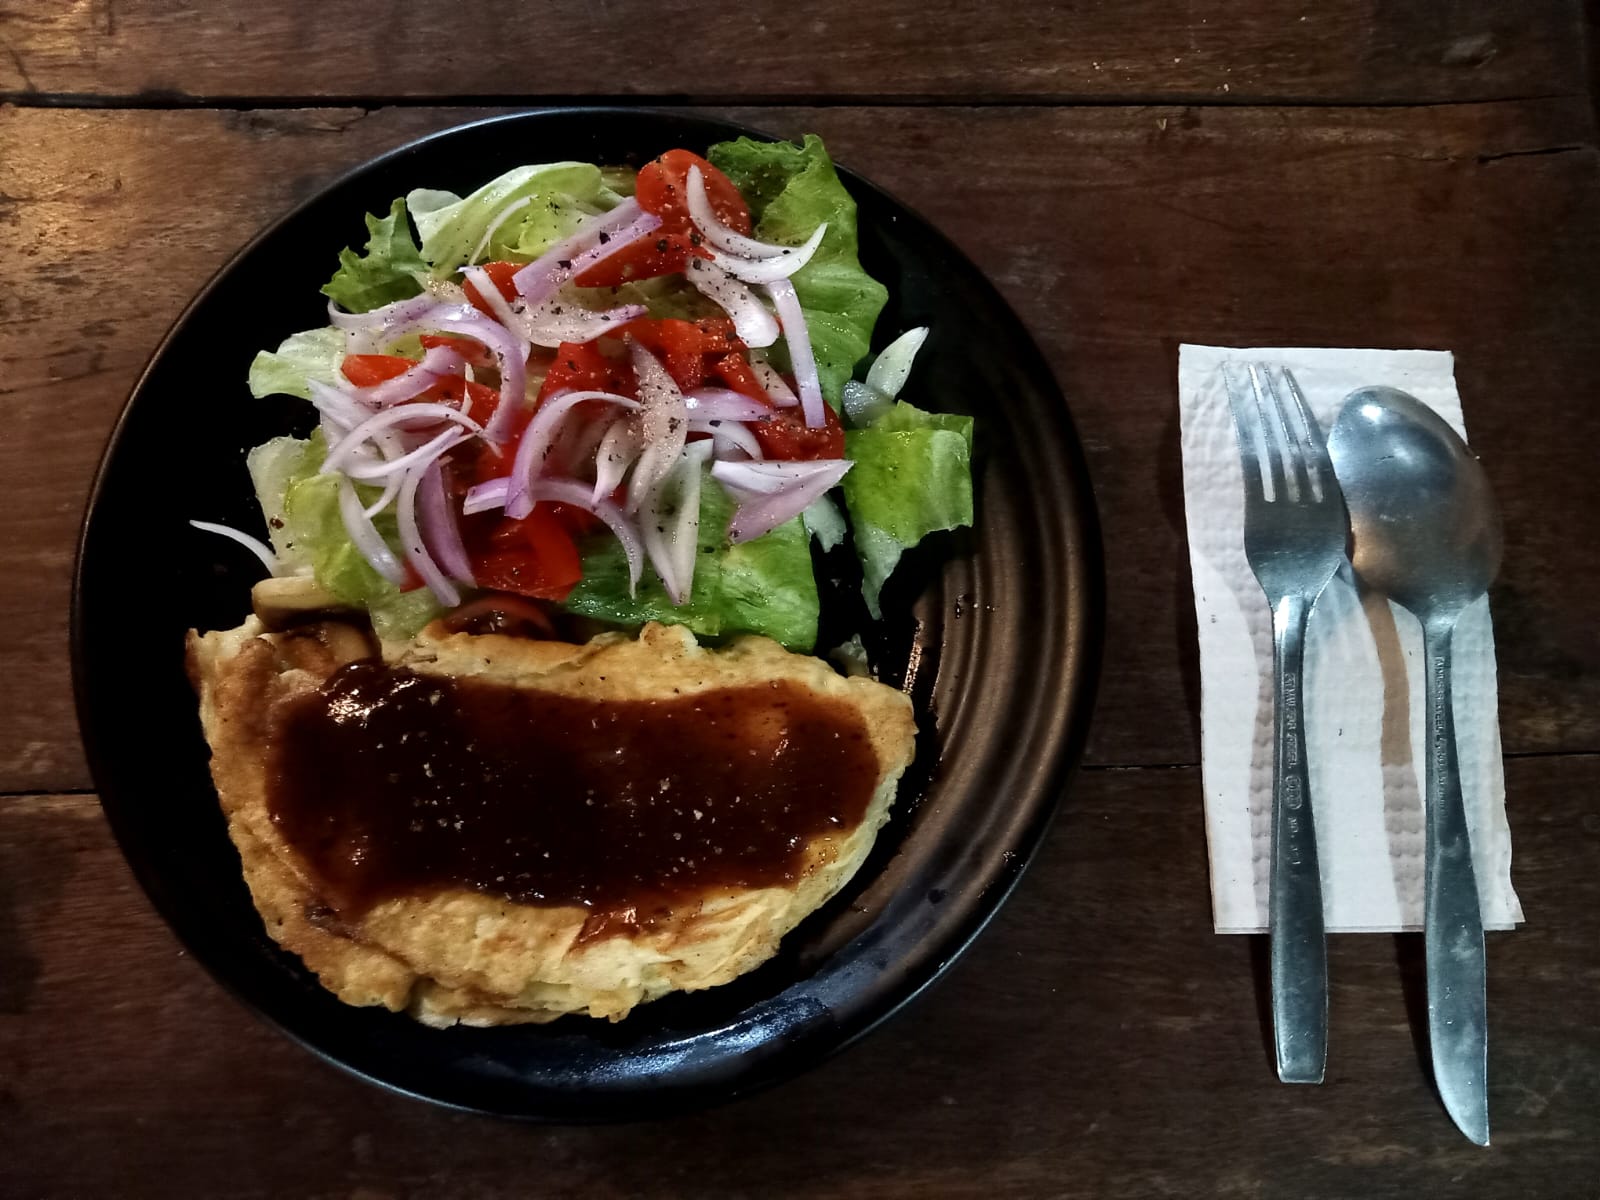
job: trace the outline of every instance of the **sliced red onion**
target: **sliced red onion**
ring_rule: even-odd
[[[917,353],[927,338],[929,331],[928,327],[918,327],[905,332],[887,346],[869,368],[865,381],[867,386],[892,399],[898,395],[905,385]]]
[[[446,377],[464,375],[466,362],[457,351],[448,347],[433,347],[428,349],[420,361],[401,375],[368,387],[354,387],[348,392],[352,397],[372,408],[383,408],[411,399],[427,390]]]
[[[502,207],[493,218],[467,261],[471,264],[479,262],[488,248],[494,236],[509,218],[528,206],[533,201],[533,196],[529,195],[513,201]]]
[[[531,305],[538,305],[555,294],[566,282],[659,229],[662,220],[653,214],[643,212],[635,199],[630,198],[606,214],[592,226],[559,243],[513,276],[513,283],[520,295]]]
[[[460,426],[475,434],[481,434],[484,430],[477,422],[451,405],[440,403],[414,403],[394,406],[368,417],[357,425],[330,449],[321,467],[321,473],[326,474],[343,468],[343,464],[376,434],[400,425],[422,420],[431,421],[444,420]]]
[[[594,464],[597,449],[613,422],[603,417],[582,422],[566,421],[553,446],[547,461],[553,464],[553,472],[568,477],[579,477],[587,474],[587,469]]]
[[[574,506],[589,512],[605,523],[622,544],[629,564],[630,580],[630,596],[634,594],[642,571],[643,556],[639,537],[629,520],[616,505],[605,499],[597,499],[591,495],[588,485],[569,480],[539,479],[534,482],[530,490],[534,502],[553,501]]]
[[[346,333],[348,346],[354,352],[372,351],[399,335],[392,331],[407,325],[427,312],[438,303],[430,293],[425,291],[420,295],[359,314],[345,312],[330,300],[328,306],[329,322]]]
[[[548,348],[556,348],[565,342],[579,343],[591,341],[634,319],[647,315],[648,309],[642,305],[626,305],[604,310],[593,310],[559,298],[550,298],[533,308],[528,309],[514,317],[521,332],[531,343]]]
[[[422,471],[417,490],[421,534],[435,561],[452,580],[470,586],[475,586],[475,579],[451,501],[445,486],[442,462],[437,457]]]
[[[544,472],[546,462],[560,427],[575,406],[588,401],[600,401],[632,410],[639,407],[638,403],[626,397],[602,391],[579,391],[563,393],[545,400],[523,434],[510,473],[511,482],[505,501],[506,515],[514,519],[523,519],[532,510],[533,503],[528,497],[529,485]]]
[[[441,452],[435,452],[435,460],[412,470],[405,475],[396,501],[396,517],[403,550],[407,558],[438,601],[448,609],[460,604],[460,592],[436,562],[422,534],[417,511],[417,493],[422,480],[430,468],[437,467],[436,457]]]
[[[718,265],[729,274],[746,283],[768,283],[791,277],[809,262],[820,245],[828,227],[825,221],[799,246],[782,248],[778,255],[756,259],[744,258],[726,252],[717,258]]]
[[[351,394],[336,387],[313,380],[309,384],[312,403],[325,418],[325,423],[330,422],[338,429],[341,436],[371,416],[370,410],[355,400]]]
[[[628,490],[627,511],[631,514],[637,512],[650,491],[656,487],[680,456],[686,440],[688,418],[684,398],[669,374],[656,358],[636,342],[629,341],[642,407],[640,430],[643,446]]]
[[[709,434],[716,458],[722,459],[728,457],[727,452],[731,450],[742,452],[748,459],[761,460],[764,456],[759,442],[751,431],[743,425],[734,421],[718,421],[690,420],[690,431]]]
[[[794,248],[761,241],[732,229],[717,217],[710,201],[703,174],[697,166],[692,166],[688,173],[686,198],[691,219],[706,239],[714,248],[748,259],[763,259],[791,252]]]
[[[474,486],[469,490],[464,498],[462,507],[463,515],[471,515],[481,512],[503,507],[510,483],[509,477],[500,477]]]
[[[838,483],[854,464],[848,460],[820,460],[811,462],[717,462],[711,468],[712,474],[740,503],[729,524],[729,540],[736,544],[759,537],[798,515],[814,501]]]
[[[397,586],[403,585],[406,577],[404,568],[364,511],[354,486],[348,478],[340,475],[338,481],[340,511],[345,528],[353,543],[364,558],[381,576]]]
[[[824,406],[819,377],[803,311],[792,282],[785,278],[765,286],[774,303],[789,352],[806,426],[819,429],[825,425]]]
[[[700,506],[701,471],[711,449],[710,442],[687,444],[681,455],[641,507],[639,519],[644,548],[674,605],[681,605],[689,598],[697,559]]]
[[[257,538],[225,525],[190,519],[189,524],[194,528],[229,539],[251,551],[262,563],[270,574],[274,575],[278,572],[276,555],[270,547]]]
[[[750,354],[749,359],[754,373],[769,397],[778,408],[796,407],[800,402],[798,397],[781,375],[767,360],[764,353],[757,351]]]
[[[470,338],[483,344],[496,357],[501,379],[498,405],[483,435],[492,443],[504,443],[525,401],[527,348],[524,342],[495,320],[486,316],[469,304],[439,304],[430,299],[420,307],[415,307],[422,296],[387,307],[396,311],[396,319],[384,323],[382,345],[414,332],[437,332]]]
[[[637,459],[644,446],[634,418],[623,418],[614,421],[606,431],[597,449],[595,458],[596,476],[593,492],[594,499],[609,498],[619,485],[627,471]]]
[[[684,394],[685,405],[691,419],[710,421],[761,421],[770,419],[772,414],[771,406],[730,389],[712,388],[699,388]]]
[[[705,258],[691,257],[685,268],[685,276],[701,293],[721,307],[733,321],[737,335],[750,347],[765,347],[773,344],[779,335],[779,323],[751,290]]]
[[[440,433],[423,445],[392,459],[361,461],[342,468],[344,474],[361,483],[371,483],[381,480],[391,480],[415,467],[420,462],[429,461],[440,452],[459,442],[467,436],[461,429],[451,428]]]

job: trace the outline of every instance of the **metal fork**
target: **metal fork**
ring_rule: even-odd
[[[1316,601],[1346,557],[1348,517],[1320,429],[1290,371],[1254,362],[1243,367],[1244,380],[1224,368],[1224,377],[1241,454],[1245,489],[1245,553],[1271,606],[1274,638],[1275,736],[1269,909],[1274,1032],[1279,1077],[1283,1082],[1320,1083],[1324,1077],[1327,1037],[1327,973],[1324,919],[1302,707],[1304,643],[1308,617]]]

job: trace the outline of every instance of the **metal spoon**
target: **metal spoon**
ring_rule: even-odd
[[[1481,466],[1458,435],[1433,411],[1401,390],[1375,386],[1348,396],[1329,437],[1329,450],[1348,508],[1352,533],[1352,564],[1363,581],[1410,611],[1422,623],[1427,674],[1425,943],[1430,1037],[1436,1085],[1453,1120],[1474,1143],[1489,1144],[1486,1080],[1487,1039],[1483,929],[1457,763],[1451,696],[1451,640],[1460,612],[1485,593],[1500,567],[1502,541],[1499,515]]]

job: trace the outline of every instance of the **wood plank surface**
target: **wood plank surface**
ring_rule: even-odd
[[[1177,343],[1427,346],[1455,349],[1468,424],[1504,506],[1509,545],[1496,603],[1505,745],[1511,754],[1600,749],[1600,543],[1583,524],[1600,506],[1600,406],[1577,400],[1600,393],[1592,326],[1600,241],[1594,120],[1586,100],[1406,108],[794,108],[717,110],[779,133],[821,132],[838,156],[931,217],[991,275],[1036,335],[1060,378],[1086,445],[1104,521],[1111,601],[1105,679],[1088,761],[1103,764],[1194,763],[1197,753],[1198,676],[1182,521],[1175,395]],[[0,521],[0,708],[0,791],[70,790],[89,786],[71,713],[65,638],[72,540],[94,461],[140,366],[194,290],[261,225],[348,167],[419,134],[478,115],[482,110],[97,111],[0,108],[0,224],[8,251],[0,260],[0,475],[11,492]]]
[[[592,1197],[696,1196],[1231,1197],[1573,1196],[1588,1193],[1600,1131],[1600,1031],[1593,1020],[1600,918],[1600,822],[1588,802],[1600,787],[1600,756],[1514,760],[1508,772],[1517,880],[1531,923],[1489,940],[1493,1147],[1481,1151],[1459,1137],[1432,1094],[1417,1056],[1423,1006],[1420,944],[1415,936],[1347,936],[1332,939],[1330,1076],[1322,1088],[1284,1088],[1272,1075],[1262,1023],[1260,941],[1210,934],[1197,770],[1085,770],[1046,845],[1006,910],[943,982],[865,1042],[796,1081],[712,1112],[624,1128],[537,1128],[443,1112],[348,1079],[258,1022],[187,959],[139,894],[90,795],[0,798],[0,1193],[7,1196]]]
[[[181,0],[0,0],[0,97],[35,103],[125,98],[151,103],[247,97],[340,98],[594,96],[735,100],[739,98],[1078,99],[1395,103],[1571,95],[1586,90],[1581,0],[1452,0],[1447,5],[1375,4],[1368,0],[1255,0],[1247,4],[1162,0],[1035,5],[1005,11],[970,0],[811,3],[571,0],[516,5],[480,0],[441,5],[375,4],[362,0],[262,4],[239,0],[194,4]]]

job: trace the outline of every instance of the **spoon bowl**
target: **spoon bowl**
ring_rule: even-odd
[[[1426,621],[1432,613],[1457,612],[1485,592],[1499,570],[1503,541],[1498,511],[1481,464],[1454,430],[1437,413],[1403,391],[1385,387],[1362,388],[1348,396],[1329,437],[1329,450],[1349,510],[1353,545],[1351,561],[1359,577]]]

